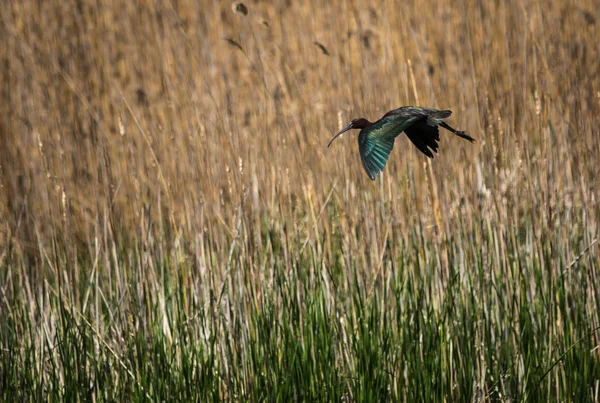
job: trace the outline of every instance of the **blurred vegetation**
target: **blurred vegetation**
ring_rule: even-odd
[[[0,9],[0,400],[135,401],[597,401],[600,397],[598,206],[600,95],[599,12],[595,1],[434,1],[330,2],[252,1],[244,3],[181,1],[26,1],[4,1]],[[412,104],[454,110],[450,123],[478,139],[474,146],[443,133],[439,155],[430,162],[404,138],[399,138],[382,177],[372,183],[363,171],[352,133],[327,150],[328,138],[355,116],[374,120],[390,109]]]

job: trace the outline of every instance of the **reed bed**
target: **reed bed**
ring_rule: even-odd
[[[0,264],[0,401],[598,401],[600,397],[600,300],[598,270],[600,119],[600,18],[595,1],[412,1],[248,2],[244,4],[210,1],[27,1],[8,1],[0,5]],[[355,137],[349,133],[327,150],[328,138],[355,116],[377,119],[388,109],[414,104],[454,110],[450,123],[478,139],[473,145],[443,132],[439,155],[430,162],[404,138],[398,139],[384,173],[373,183],[362,170]]]

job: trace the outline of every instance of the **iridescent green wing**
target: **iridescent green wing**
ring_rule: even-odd
[[[382,171],[386,164],[389,156],[393,148],[395,138],[409,125],[416,119],[421,118],[413,116],[406,117],[398,115],[392,115],[384,117],[367,128],[362,130],[358,136],[359,150],[363,166],[368,175],[371,180],[375,180],[376,176]]]
[[[394,138],[388,139],[382,139],[372,138],[362,133],[358,137],[360,155],[363,166],[367,174],[371,180],[375,180],[376,176],[382,171],[393,148]]]

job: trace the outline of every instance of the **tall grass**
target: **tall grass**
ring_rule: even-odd
[[[133,401],[596,401],[600,399],[600,296],[598,288],[599,174],[600,58],[597,6],[594,1],[412,2],[249,2],[247,15],[226,2],[153,1],[4,2],[0,7],[0,139],[0,400]],[[453,109],[452,125],[468,132],[479,141],[474,146],[443,132],[439,155],[430,162],[401,137],[382,176],[372,183],[361,169],[355,138],[350,134],[326,150],[327,139],[353,117],[376,119],[389,109],[410,104]]]

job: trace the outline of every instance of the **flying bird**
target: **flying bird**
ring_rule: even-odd
[[[452,111],[418,107],[414,106],[405,106],[388,112],[379,120],[371,122],[363,118],[352,119],[351,123],[335,135],[329,142],[327,148],[331,145],[333,141],[345,132],[351,129],[361,129],[358,136],[359,150],[363,167],[371,180],[375,180],[376,176],[382,171],[392,150],[396,137],[404,132],[412,143],[424,154],[430,158],[434,157],[432,151],[437,153],[440,139],[438,126],[443,127],[458,136],[472,142],[476,140],[464,132],[456,130],[443,121],[452,115]]]

